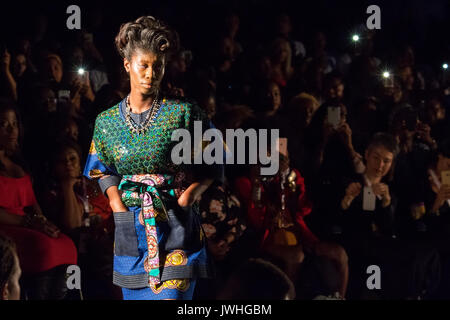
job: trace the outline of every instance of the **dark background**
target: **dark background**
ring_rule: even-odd
[[[384,1],[316,0],[312,1],[262,0],[203,0],[189,1],[175,0],[153,1],[102,1],[43,1],[34,3],[17,1],[4,2],[0,20],[2,36],[12,39],[17,35],[33,33],[34,22],[41,15],[47,16],[49,21],[49,31],[60,39],[71,36],[76,32],[66,29],[66,21],[69,16],[65,9],[72,4],[80,5],[82,17],[82,28],[90,29],[93,21],[98,21],[98,12],[102,12],[103,20],[101,28],[94,33],[96,43],[102,51],[114,50],[113,39],[119,28],[120,24],[145,14],[154,15],[165,20],[180,33],[182,43],[187,49],[192,49],[199,55],[198,51],[205,51],[214,44],[214,35],[225,14],[230,11],[238,12],[240,18],[240,29],[238,37],[244,47],[251,47],[253,43],[265,38],[273,20],[277,13],[283,11],[291,14],[294,30],[293,36],[307,44],[314,30],[324,30],[328,39],[328,47],[341,51],[351,44],[350,36],[358,25],[365,24],[368,17],[366,10],[369,5],[376,4],[381,8],[381,29],[377,33],[377,38],[383,41],[376,41],[376,55],[383,58],[383,52],[388,51],[390,47],[405,43],[415,46],[418,63],[435,61],[439,64],[449,57],[449,24],[450,0],[400,0]]]

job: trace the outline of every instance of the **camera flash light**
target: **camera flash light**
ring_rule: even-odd
[[[448,64],[446,63],[445,62],[442,66],[443,69],[447,70],[448,68]]]
[[[353,35],[352,39],[354,42],[358,42],[360,38],[359,37],[359,36],[355,34],[356,35]]]
[[[83,75],[85,72],[84,68],[79,68],[78,70],[78,74],[81,75]]]
[[[383,78],[387,79],[388,78],[390,77],[390,73],[386,71],[384,72],[383,73]]]

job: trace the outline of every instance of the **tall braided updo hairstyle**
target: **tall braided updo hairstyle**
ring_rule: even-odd
[[[148,51],[156,55],[157,59],[154,66],[153,79],[160,79],[165,67],[166,63],[176,54],[179,49],[179,38],[178,33],[169,27],[166,23],[151,16],[142,16],[134,21],[122,24],[118,33],[115,39],[115,45],[121,57],[130,61],[137,50]]]

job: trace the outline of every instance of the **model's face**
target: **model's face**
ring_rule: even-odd
[[[18,143],[19,127],[15,112],[11,110],[7,110],[7,111],[0,115],[0,148],[4,150],[15,150]]]
[[[15,253],[14,263],[14,267],[10,278],[4,288],[2,288],[2,299],[5,300],[20,300],[20,293],[21,291],[19,281],[22,272],[20,266],[18,258],[16,254]]]
[[[368,174],[375,177],[381,178],[385,176],[389,171],[392,165],[393,159],[394,158],[393,153],[388,150],[382,146],[376,146],[371,149],[366,151],[365,157],[367,162],[367,166],[366,169]]]
[[[125,58],[124,61],[124,66],[130,77],[130,82],[131,92],[135,91],[142,94],[144,96],[154,95],[159,88],[164,74],[164,70],[165,62],[163,57],[159,58],[153,53],[148,51],[136,50],[130,61]]]

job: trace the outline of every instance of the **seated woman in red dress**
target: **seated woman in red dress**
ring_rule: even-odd
[[[35,277],[40,273],[49,271],[59,266],[77,264],[76,248],[70,238],[60,232],[56,226],[47,220],[35,198],[30,175],[25,171],[18,155],[19,137],[19,124],[18,117],[13,104],[4,99],[0,103],[0,231],[15,241],[22,271],[25,277],[30,276]],[[30,288],[28,294],[29,298],[57,298],[42,293],[46,290],[50,294],[55,294],[59,289],[54,287],[39,291],[42,294],[35,294],[34,290],[40,288]],[[64,277],[59,277],[60,290],[65,285]],[[57,282],[53,280],[53,284]]]

